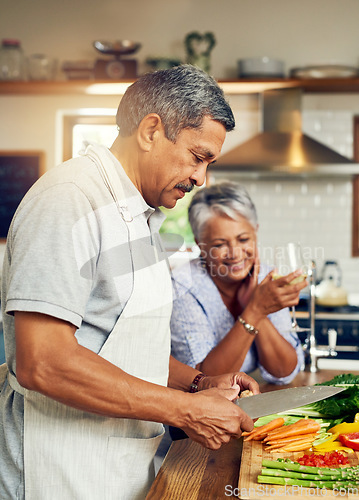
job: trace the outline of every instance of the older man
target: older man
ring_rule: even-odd
[[[90,146],[84,155],[52,169],[33,186],[20,204],[10,228],[4,265],[2,302],[8,371],[5,376],[0,399],[0,499],[50,500],[143,499],[153,479],[153,458],[163,433],[163,423],[181,428],[193,439],[210,448],[217,448],[253,426],[252,420],[230,401],[243,389],[259,390],[257,385],[249,376],[239,373],[209,378],[171,358],[169,325],[172,303],[170,275],[158,233],[163,218],[158,206],[170,208],[194,186],[204,182],[207,167],[220,153],[226,132],[234,127],[233,115],[218,85],[207,74],[189,65],[143,76],[128,89],[120,103],[117,116],[119,134],[110,150],[101,146]]]

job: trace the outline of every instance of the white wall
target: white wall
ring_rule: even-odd
[[[118,96],[57,96],[0,96],[0,150],[41,150],[45,152],[46,170],[62,161],[62,133],[63,129],[61,113],[77,114],[79,109],[96,109],[100,108],[117,109],[119,101]]]

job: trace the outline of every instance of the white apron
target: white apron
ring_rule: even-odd
[[[131,500],[144,499],[154,478],[153,459],[163,434],[163,425],[158,423],[128,419],[108,418],[77,410],[52,400],[36,392],[23,389],[10,373],[9,380],[13,388],[24,394],[24,436],[25,500]],[[170,333],[169,324],[172,305],[172,295],[171,282],[167,262],[162,259],[140,270],[136,265],[136,256],[132,255],[134,274],[133,292],[114,328],[100,351],[99,355],[134,376],[163,386],[167,386],[170,349]],[[94,159],[128,227],[130,241],[136,239],[136,220],[131,217],[126,206],[121,206],[111,181],[111,166],[106,167],[95,154]],[[113,389],[104,387],[104,391]]]

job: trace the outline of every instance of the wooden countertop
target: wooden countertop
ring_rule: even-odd
[[[185,439],[173,442],[150,490],[145,500],[175,500],[179,499],[190,500],[214,500],[237,497],[230,495],[238,487],[238,483],[242,446],[242,439],[234,440],[215,451],[206,449],[189,439]],[[304,386],[324,382],[343,372],[331,370],[321,370],[316,373],[300,372],[290,385],[284,386],[277,386],[269,384],[260,384],[262,392],[281,389],[288,387]]]

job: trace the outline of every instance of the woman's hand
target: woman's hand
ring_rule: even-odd
[[[260,263],[258,253],[256,249],[256,253],[253,266],[247,277],[241,282],[237,294],[237,300],[240,307],[240,310],[244,310],[248,304],[258,284],[258,276],[260,267]]]
[[[297,305],[299,301],[299,294],[301,290],[305,288],[309,283],[305,280],[295,284],[290,284],[293,280],[302,274],[300,270],[294,272],[274,280],[273,277],[274,271],[271,271],[264,279],[261,283],[257,285],[248,304],[248,308],[253,309],[259,316],[264,317],[281,309]]]

